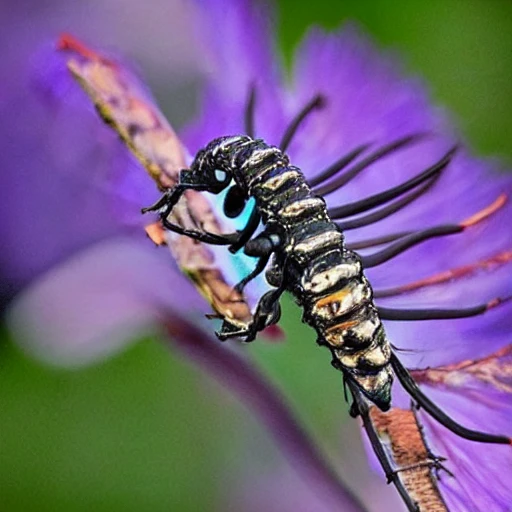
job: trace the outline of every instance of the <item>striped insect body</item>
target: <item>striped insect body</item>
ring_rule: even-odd
[[[270,284],[275,285],[278,291],[270,292],[258,306],[254,324],[244,332],[225,322],[218,336],[224,339],[235,335],[251,341],[258,331],[276,321],[279,316],[278,300],[283,291],[289,291],[304,311],[303,320],[316,330],[318,343],[330,348],[334,366],[342,371],[374,403],[384,410],[390,407],[392,374],[389,368],[390,346],[372,300],[372,289],[364,275],[360,257],[345,247],[343,233],[329,217],[324,199],[313,193],[299,168],[291,165],[287,156],[278,148],[246,136],[231,136],[216,139],[197,155],[189,171],[195,178],[185,178],[186,183],[199,183],[198,175],[207,181],[228,174],[234,181],[234,185],[244,199],[254,198],[256,210],[261,217],[264,228],[262,233],[245,244],[244,249],[247,254],[258,256],[264,264],[273,256],[272,268],[267,274]]]
[[[184,242],[188,250],[177,260],[180,267],[191,276],[224,323],[217,336],[222,340],[233,337],[251,342],[266,327],[280,321],[280,296],[288,290],[303,310],[303,320],[317,332],[317,342],[331,351],[333,366],[342,371],[345,388],[352,396],[351,415],[360,416],[369,439],[389,482],[393,482],[410,511],[447,509],[434,482],[443,459],[430,453],[414,408],[420,408],[459,437],[476,442],[512,445],[511,437],[484,433],[467,428],[453,420],[423,393],[415,380],[419,374],[405,368],[386,336],[383,321],[413,321],[465,318],[482,314],[512,299],[508,297],[495,297],[483,304],[465,308],[397,309],[377,305],[381,299],[465,276],[511,260],[509,250],[480,261],[398,286],[373,291],[363,271],[384,263],[424,241],[464,232],[501,209],[508,199],[507,193],[502,193],[491,203],[458,223],[433,226],[422,230],[380,234],[373,238],[346,243],[343,233],[376,223],[400,211],[431,190],[448,167],[457,150],[453,146],[433,165],[396,186],[357,201],[329,208],[323,198],[345,185],[377,161],[425,139],[430,134],[412,133],[372,149],[372,144],[364,143],[354,148],[325,169],[306,180],[300,169],[291,164],[286,151],[302,122],[316,110],[329,105],[320,94],[315,95],[291,121],[277,147],[254,137],[256,90],[251,88],[245,112],[245,134],[217,138],[198,152],[190,168],[178,171],[185,162],[185,152],[171,127],[137,90],[129,87],[113,61],[101,58],[76,41],[67,38],[61,42],[62,49],[74,51],[81,58],[70,60],[68,67],[94,102],[102,118],[117,132],[165,193],[161,199],[142,212],[155,211],[160,217],[159,232],[164,228],[206,244],[226,246],[231,253],[241,251],[256,258],[254,269],[237,284],[230,294],[222,272],[211,270],[209,249],[174,236],[176,242]],[[228,218],[240,217],[251,199],[251,212],[243,229],[232,233],[221,233],[217,222],[202,222],[207,217],[215,217],[200,192],[218,194],[225,190],[224,212]],[[261,297],[252,315],[243,297],[244,287],[263,272],[272,288]],[[393,376],[413,400],[410,412],[390,407]],[[107,96],[97,77],[108,77],[116,92]],[[155,123],[147,126],[140,123],[141,107]],[[355,250],[382,247],[372,254],[359,255]],[[188,191],[186,201],[173,211],[183,194]],[[190,265],[190,246],[194,246],[194,267]],[[188,206],[193,202],[197,212],[189,216]],[[492,366],[485,369],[486,375],[496,369]]]
[[[308,183],[299,168],[292,165],[283,150],[289,141],[291,130],[278,148],[246,135],[223,137],[214,140],[198,153],[189,169],[181,171],[179,184],[154,205],[143,211],[157,211],[165,228],[209,244],[226,245],[232,254],[242,249],[246,255],[257,258],[254,269],[233,288],[240,294],[249,282],[264,272],[268,282],[273,288],[260,298],[249,325],[241,325],[225,318],[217,335],[221,340],[236,337],[249,342],[263,329],[278,322],[281,314],[279,300],[284,292],[289,292],[303,311],[303,320],[317,332],[317,344],[328,348],[332,356],[332,365],[343,373],[343,380],[353,397],[351,415],[361,417],[375,452],[390,482],[394,483],[411,511],[418,510],[397,475],[399,470],[393,469],[372,424],[368,401],[383,411],[390,410],[392,385],[395,375],[417,405],[443,425],[459,436],[472,441],[511,445],[510,437],[471,430],[459,424],[440,409],[423,393],[397,356],[386,335],[382,320],[421,320],[439,318],[460,318],[481,314],[508,299],[497,299],[476,307],[448,310],[400,310],[377,307],[372,288],[364,273],[365,268],[380,264],[428,238],[457,233],[490,215],[505,203],[500,197],[490,206],[458,225],[441,226],[416,233],[401,233],[362,242],[364,248],[392,241],[390,246],[368,257],[359,256],[344,240],[343,229],[351,229],[373,223],[403,208],[432,187],[455,153],[453,148],[437,163],[406,182],[376,195],[336,208],[329,208],[317,190],[329,192],[331,184],[323,185],[322,181],[333,176],[335,165],[328,168]],[[197,230],[188,230],[169,221],[169,215],[182,194],[188,189],[218,193],[227,189],[223,210],[228,217],[236,217],[242,212],[248,200],[253,199],[254,205],[245,227],[240,231],[220,235]],[[355,168],[359,172],[376,159],[418,140],[413,134],[378,150]],[[335,163],[342,167],[348,164],[369,146],[364,145]],[[342,222],[336,220],[366,212],[391,201],[395,201],[375,212]],[[264,228],[256,235],[260,223]],[[347,174],[356,175],[354,168]]]

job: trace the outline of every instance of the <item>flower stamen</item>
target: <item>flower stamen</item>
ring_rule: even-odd
[[[468,277],[475,274],[479,270],[491,271],[505,264],[512,262],[512,249],[499,253],[486,259],[478,261],[469,265],[465,265],[432,275],[432,276],[405,284],[400,286],[384,289],[374,290],[374,298],[380,298],[399,295],[443,283],[458,280],[464,277]]]
[[[495,201],[475,214],[471,216],[467,219],[460,223],[460,227],[466,228],[474,225],[482,221],[490,216],[503,207],[506,203],[508,199],[508,195],[502,192]]]

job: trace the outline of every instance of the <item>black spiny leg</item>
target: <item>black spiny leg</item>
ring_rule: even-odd
[[[489,434],[469,429],[461,425],[451,418],[434,404],[420,389],[407,369],[401,363],[394,353],[392,353],[390,361],[393,369],[403,387],[408,393],[426,413],[457,435],[462,438],[477,442],[500,444],[512,444],[512,439],[506,436]]]
[[[310,186],[315,187],[314,192],[318,195],[323,196],[339,189],[374,163],[383,158],[395,152],[424,138],[425,134],[413,134],[392,142],[379,148],[370,154],[365,158],[329,183],[324,183],[330,178],[336,174],[348,165],[358,156],[370,146],[367,144],[360,146],[333,164],[310,181]]]
[[[411,401],[411,410],[413,414],[424,445],[427,451],[427,456],[429,460],[430,466],[434,473],[437,480],[441,481],[441,471],[443,471],[449,475],[449,476],[455,478],[454,474],[443,465],[443,462],[447,461],[446,457],[439,456],[434,454],[431,450],[428,444],[425,435],[424,428],[419,420],[417,412],[418,409],[413,401]]]
[[[221,342],[232,337],[241,337],[247,342],[253,341],[256,337],[258,332],[269,326],[278,322],[281,315],[281,310],[279,302],[280,297],[285,290],[284,279],[283,284],[278,288],[265,293],[259,301],[252,321],[247,328],[232,330],[233,326],[228,322],[224,322],[221,330],[216,333]]]
[[[496,298],[486,303],[471,307],[464,308],[446,309],[437,308],[427,309],[398,309],[378,307],[379,316],[383,319],[395,321],[416,321],[429,320],[452,319],[457,319],[471,317],[483,314],[492,309],[512,299],[512,297]]]
[[[228,245],[232,246],[238,244],[241,238],[247,236],[246,231],[253,233],[259,223],[259,215],[257,221],[256,226],[254,226],[256,219],[250,219],[246,227],[241,232],[237,232],[225,234],[219,234],[203,231],[188,229],[182,227],[169,221],[168,217],[179,200],[185,191],[189,189],[194,190],[193,186],[177,184],[173,189],[166,192],[156,203],[149,207],[141,209],[143,214],[149,212],[154,211],[158,213],[165,228],[178,234],[186,236],[211,245]]]
[[[357,387],[350,379],[346,379],[354,400],[351,409],[351,415],[354,417],[361,416],[362,422],[371,444],[374,452],[385,473],[388,483],[393,483],[404,501],[409,512],[420,512],[417,503],[413,501],[409,493],[402,483],[397,472],[393,467],[370,418],[368,405],[366,400]]]
[[[150,206],[145,208],[142,208],[141,212],[144,214],[153,211],[159,212],[165,207],[166,211],[168,210],[167,216],[172,209],[177,203],[187,188],[179,184],[174,187],[173,189],[167,190],[161,198],[157,202]]]
[[[246,285],[264,271],[267,265],[271,255],[270,253],[261,257],[260,257],[254,269],[245,277],[238,283],[234,286],[234,290],[241,295],[243,294],[243,291]]]
[[[260,214],[257,208],[254,206],[246,225],[242,230],[238,232],[238,236],[236,240],[232,243],[228,249],[233,254],[237,252],[249,241],[255,232],[259,225],[261,218]]]
[[[174,232],[197,240],[201,242],[213,245],[230,245],[237,241],[239,234],[238,232],[221,235],[212,233],[205,231],[186,229],[176,224],[170,222],[166,219],[170,213],[172,208],[168,208],[160,215],[163,226],[167,229]]]
[[[242,337],[247,342],[253,341],[259,331],[270,325],[277,323],[279,321],[281,313],[279,302],[280,297],[286,288],[286,283],[283,277],[279,287],[264,294],[259,301],[251,323],[246,327],[241,329],[234,326],[228,321],[224,320],[221,330],[216,333],[220,340],[225,340],[232,337]],[[234,287],[237,291],[241,292],[246,284],[262,272],[266,267],[272,253],[282,244],[282,239],[276,234],[272,234],[267,232],[263,232],[245,245],[245,254],[252,256],[258,256],[259,260],[254,270]]]
[[[364,212],[389,202],[399,197],[420,185],[439,175],[447,166],[453,157],[457,148],[453,147],[438,162],[421,173],[410,179],[396,186],[374,195],[358,201],[333,208],[328,209],[329,216],[333,219],[340,219]]]

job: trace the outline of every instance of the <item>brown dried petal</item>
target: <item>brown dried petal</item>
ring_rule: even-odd
[[[69,70],[90,98],[104,121],[114,129],[162,190],[173,187],[179,179],[179,171],[187,166],[186,151],[173,129],[155,105],[148,99],[135,79],[116,62],[90,49],[70,36],[63,36],[58,47],[70,52],[72,56],[68,62]],[[165,238],[180,268],[195,284],[218,314],[242,326],[251,320],[250,308],[240,295],[235,293],[225,279],[220,267],[216,265],[214,256],[207,246],[185,237],[167,233]],[[173,210],[170,221],[188,229],[204,229],[214,233],[221,233],[221,225],[204,196],[194,191],[189,191]],[[151,238],[160,244],[164,241],[154,226],[150,225]]]

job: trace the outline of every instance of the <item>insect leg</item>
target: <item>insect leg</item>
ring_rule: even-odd
[[[502,208],[507,200],[506,194],[501,194],[493,203],[482,209],[475,214],[457,224],[452,224],[440,225],[424,230],[410,233],[406,233],[393,244],[380,251],[362,258],[363,265],[368,268],[381,264],[391,259],[412,247],[424,241],[443,236],[460,233],[469,228],[484,220]],[[376,239],[359,242],[353,245],[368,246],[373,242],[379,244],[384,242],[387,237],[382,237]],[[392,241],[393,237],[399,237],[400,233],[393,235],[388,235],[387,239]]]
[[[215,245],[232,245],[238,241],[247,227],[241,232],[225,234],[219,234],[196,230],[187,229],[180,226],[169,221],[168,218],[172,210],[186,190],[194,189],[194,186],[178,184],[173,189],[166,191],[162,197],[154,204],[148,207],[142,209],[142,214],[152,211],[158,212],[164,227],[169,230],[181,235],[190,237],[204,243]],[[259,217],[257,222],[255,229],[259,223]]]
[[[329,209],[328,213],[331,218],[336,219],[347,217],[353,215],[369,210],[393,200],[411,190],[417,186],[440,174],[445,167],[449,164],[457,148],[455,146],[445,154],[442,159],[432,166],[409,180],[389,189],[377,194],[358,201],[334,208]]]
[[[259,301],[252,322],[245,328],[236,330],[232,330],[232,325],[225,321],[220,331],[216,333],[219,339],[223,341],[232,337],[242,337],[247,342],[253,341],[256,337],[257,333],[270,325],[277,323],[280,319],[281,313],[279,302],[280,297],[286,289],[284,279],[282,285],[278,288],[265,293]]]
[[[151,206],[140,209],[143,214],[153,211],[159,212],[165,207],[168,216],[172,209],[176,204],[179,200],[187,188],[179,184],[174,187],[173,189],[167,190],[159,200]]]
[[[234,327],[229,321],[225,320],[220,331],[216,333],[220,340],[225,340],[232,337],[243,337],[248,342],[254,340],[258,332],[262,330],[269,325],[274,324],[278,322],[281,314],[279,299],[286,288],[286,282],[284,278],[284,273],[281,273],[281,279],[277,288],[266,293],[260,298],[254,315],[251,323],[246,327],[242,329]],[[250,255],[259,256],[259,260],[254,270],[239,283],[235,286],[235,290],[241,292],[246,284],[264,270],[272,253],[283,243],[278,235],[271,233],[263,232],[259,236],[252,240],[246,245],[245,252]]]
[[[425,436],[424,428],[418,417],[416,404],[412,400],[411,405],[411,410],[414,416],[423,444],[425,447],[427,452],[427,456],[434,470],[437,480],[441,480],[440,472],[442,471],[446,472],[449,476],[454,477],[454,474],[443,465],[443,462],[447,461],[446,457],[439,456],[434,454],[431,450],[427,443],[427,440]]]
[[[290,123],[286,129],[279,144],[279,147],[282,152],[286,151],[297,130],[307,116],[315,109],[324,107],[325,99],[321,94],[317,94],[306,104]]]
[[[231,253],[235,253],[243,247],[251,238],[258,227],[261,219],[261,217],[256,207],[254,207],[246,225],[242,230],[238,232],[238,236],[236,240],[232,243],[228,249]]]
[[[238,239],[239,232],[220,235],[204,231],[186,229],[176,224],[169,222],[166,218],[162,218],[162,223],[165,228],[178,234],[186,236],[207,244],[216,245],[229,245]]]
[[[353,251],[358,251],[362,249],[383,245],[401,239],[414,233],[415,232],[409,231],[403,231],[385,235],[384,235],[347,243],[346,246],[347,249]]]
[[[512,444],[512,439],[506,436],[495,435],[472,430],[465,427],[459,424],[440,409],[422,392],[408,371],[402,364],[392,351],[390,362],[401,384],[408,393],[417,403],[427,413],[444,426],[460,437],[476,442],[500,444]]]
[[[333,164],[313,178],[309,183],[314,189],[315,193],[322,196],[332,192],[340,188],[372,164],[388,155],[393,153],[402,148],[412,144],[424,138],[426,134],[413,134],[394,141],[377,149],[351,168],[332,181],[319,187],[316,186],[324,182],[353,161],[357,156],[368,148],[369,144],[360,146],[350,153]]]
[[[173,231],[193,238],[205,243],[216,245],[229,245],[228,249],[231,253],[235,253],[242,248],[253,235],[260,223],[261,217],[256,207],[254,207],[246,225],[242,230],[236,232],[221,235],[204,231],[186,230],[170,222],[166,219],[170,212],[170,210],[165,216],[161,215],[164,226]]]
[[[349,153],[344,155],[328,167],[308,180],[308,184],[311,188],[315,187],[320,184],[327,180],[335,174],[342,170],[354,160],[369,147],[369,144],[364,144],[357,147]],[[314,193],[318,193],[316,189],[314,189]]]
[[[379,221],[399,211],[427,192],[436,183],[441,174],[437,174],[423,185],[412,192],[384,207],[370,214],[336,223],[339,228],[343,231],[355,229],[369,225]]]
[[[407,321],[424,320],[452,319],[465,318],[480,315],[497,306],[511,299],[511,297],[505,298],[496,298],[484,304],[466,308],[450,309],[399,309],[378,307],[379,316],[385,320]]]
[[[370,268],[382,264],[399,255],[409,249],[427,240],[453,234],[461,233],[464,229],[461,225],[453,224],[448,224],[431,228],[408,235],[384,249],[373,254],[362,257],[362,261],[365,268]]]
[[[251,272],[244,278],[238,283],[234,286],[234,290],[241,295],[246,285],[252,280],[264,271],[267,265],[271,255],[271,253],[260,257],[255,267],[252,272]]]
[[[351,415],[355,417],[361,416],[364,428],[367,434],[375,454],[379,462],[385,473],[388,483],[393,483],[401,496],[407,507],[409,512],[419,512],[419,508],[417,504],[411,497],[398,476],[397,472],[392,466],[388,456],[382,444],[370,418],[368,405],[366,400],[353,382],[347,379],[347,383],[353,396],[354,401],[351,408]]]
[[[246,105],[244,111],[244,120],[245,132],[249,137],[254,138],[255,134],[255,116],[256,94],[256,88],[253,83],[250,88],[248,97]]]

